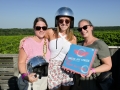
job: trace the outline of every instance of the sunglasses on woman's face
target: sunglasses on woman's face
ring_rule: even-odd
[[[67,19],[63,20],[65,19],[59,19],[59,23],[62,24],[63,24],[64,21],[67,25],[68,24],[70,23],[70,20]]]
[[[43,31],[44,29],[44,31],[48,29],[47,28],[46,26],[40,27],[41,26],[36,26],[35,29],[37,31],[41,30],[41,27]]]
[[[90,25],[86,25],[80,28],[78,28],[76,29],[80,32],[83,30],[81,29],[85,30],[89,27],[87,26],[92,26]]]

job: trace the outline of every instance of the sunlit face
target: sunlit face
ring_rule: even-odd
[[[35,35],[39,37],[39,38],[43,38],[45,35],[47,28],[46,24],[42,21],[38,21],[35,26],[34,31],[35,29]]]
[[[87,21],[83,21],[81,22],[80,23],[78,29],[78,30],[82,36],[82,37],[86,38],[90,36],[91,34],[92,36],[92,33],[93,27],[90,25],[89,24]]]
[[[70,26],[70,18],[68,17],[60,17],[58,21],[60,29],[62,30],[60,31],[66,31]]]

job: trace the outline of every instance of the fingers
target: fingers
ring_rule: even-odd
[[[29,81],[30,82],[32,83],[38,80],[38,77],[35,77],[36,74],[34,73],[32,73],[28,75]]]
[[[81,74],[81,77],[85,78],[85,75]]]
[[[85,77],[90,77],[92,75],[90,74],[89,74]]]
[[[68,72],[73,73],[73,72],[67,69],[63,68],[64,70]]]
[[[93,72],[92,73],[91,69],[86,77],[90,77]]]
[[[81,74],[81,77],[85,78],[86,77],[90,77],[93,72],[90,70],[88,74],[89,75],[85,75]],[[65,71],[75,74],[76,73],[67,69],[63,68]]]

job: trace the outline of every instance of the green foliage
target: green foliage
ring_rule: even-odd
[[[109,30],[111,31],[105,30],[107,31],[94,31],[94,36],[95,36],[100,39],[104,41],[105,41],[105,43],[109,46],[120,46],[120,30]],[[82,40],[84,39],[80,36],[80,32],[76,31],[74,31],[74,33],[77,38],[78,43]]]
[[[96,31],[95,36],[103,40],[110,46],[120,46],[120,31],[114,32],[109,31],[107,32],[97,32]]]
[[[5,54],[17,54],[19,49],[19,43],[22,38],[26,36],[20,35],[18,36],[0,36],[0,53]]]
[[[33,35],[34,33],[32,29],[0,29],[0,53],[5,54],[17,54],[19,49],[19,43],[22,38],[26,36]],[[95,27],[94,31],[94,35],[98,38],[103,40],[104,41],[105,41],[108,46],[120,46],[120,27],[116,26],[117,27]],[[77,40],[78,44],[82,39],[83,41],[83,39],[80,34],[80,32],[78,32],[76,26],[73,30],[76,37],[77,37]]]
[[[34,30],[32,29],[21,29],[13,28],[11,29],[0,29],[0,36],[4,36],[2,35],[7,36],[13,35],[11,36],[16,35],[33,35],[34,34]]]

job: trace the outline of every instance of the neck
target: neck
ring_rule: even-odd
[[[66,31],[61,31],[59,32],[63,35],[66,35]]]
[[[85,45],[86,46],[91,44],[97,39],[93,36],[88,37],[90,38],[85,38],[84,46]]]
[[[34,38],[37,42],[41,42],[44,38],[45,37],[42,37],[34,36]]]

